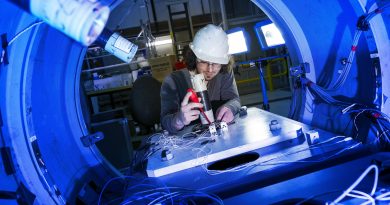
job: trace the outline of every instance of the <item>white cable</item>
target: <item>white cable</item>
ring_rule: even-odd
[[[143,197],[130,201],[128,201],[122,204],[122,205],[129,204],[135,201],[144,199],[145,198],[149,196],[153,195],[157,192],[162,193],[163,195],[156,198],[150,202],[148,203],[150,204],[154,204],[158,202],[160,203],[162,199],[164,200],[162,201],[169,200],[173,200],[173,196],[174,197],[181,195],[188,195],[192,196],[201,195],[212,200],[216,202],[218,202],[218,204],[223,204],[222,200],[219,197],[212,194],[208,194],[201,191],[188,189],[179,187],[162,187],[158,188],[150,189],[133,193],[132,194],[131,196],[133,196],[145,194]],[[160,190],[165,191],[166,189],[169,193],[164,192],[160,192]],[[170,190],[174,190],[171,193]],[[148,193],[153,193],[151,194],[147,194]]]
[[[384,138],[387,143],[389,143],[390,140],[387,134],[387,132],[389,132],[390,130],[384,130],[383,125],[378,121],[377,120],[378,126],[379,124],[381,131],[382,129],[382,133],[379,135],[378,140],[379,141],[382,137],[384,134]]]
[[[123,202],[119,205],[125,205],[130,204],[136,201],[138,201],[144,199],[148,197],[150,197],[157,194],[162,194],[160,193],[165,194],[167,193],[164,192],[155,192],[144,196],[140,196],[135,199],[130,201],[126,201],[124,204]],[[135,194],[131,195],[133,196],[137,195]],[[108,202],[107,204],[109,204]]]
[[[35,26],[39,25],[39,24],[43,23],[43,21],[39,21],[37,22],[36,22],[32,24],[26,28],[24,29],[13,37],[8,43],[8,46],[12,46],[10,45],[21,35],[27,31]],[[3,63],[5,54],[5,50],[2,50],[0,60],[0,64]]]
[[[372,190],[370,194],[371,196],[374,195],[375,192],[377,187],[378,177],[378,169],[377,165],[370,165],[359,177],[352,185],[337,198],[330,204],[333,205],[337,204],[355,188],[364,178],[371,170],[374,170],[375,172],[374,184]]]
[[[390,191],[388,192],[386,192],[377,196],[375,199],[379,201],[389,201],[390,199],[389,195],[390,197]]]
[[[168,197],[172,195],[178,194],[180,192],[174,192],[167,194],[159,197],[155,199],[149,203],[147,204],[149,205],[153,205],[154,204],[161,199],[166,198],[164,197]]]
[[[32,24],[26,28],[24,29],[13,37],[9,42],[8,45],[9,46],[21,35],[27,31],[35,26],[39,25],[40,24],[44,23],[43,21],[40,21],[36,22]]]
[[[352,110],[345,113],[352,112],[366,111],[370,111],[378,113],[382,116],[388,121],[390,121],[390,117],[384,113],[376,109],[369,108],[366,108],[362,109]]]
[[[348,59],[345,66],[342,71],[338,78],[330,90],[336,90],[340,88],[345,82],[349,74],[354,58],[356,51],[357,50],[351,50],[349,54]],[[362,31],[360,30],[356,30],[352,44],[352,47],[356,47],[359,41]]]
[[[342,114],[344,114],[350,110],[350,109],[356,105],[356,103],[355,103],[351,104],[351,105],[347,107],[342,110]]]
[[[365,111],[366,110],[364,110],[360,112],[355,116],[354,121],[354,125],[356,129],[357,135],[356,134],[356,139],[358,139],[359,134],[359,130],[357,124],[356,126],[356,121],[357,117]]]
[[[361,191],[356,190],[352,190],[347,196],[353,197],[356,198],[368,200],[368,201],[365,202],[359,205],[365,205],[370,203],[374,205],[375,205],[375,199],[373,197],[366,193]]]
[[[2,50],[1,54],[0,63],[0,64],[4,62],[3,61],[5,54],[5,50]]]

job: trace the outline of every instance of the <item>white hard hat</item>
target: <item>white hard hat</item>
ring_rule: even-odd
[[[202,60],[214,63],[224,64],[228,64],[229,60],[228,50],[229,50],[228,42],[228,38],[226,34],[221,27],[210,24],[205,27],[201,28],[196,34],[192,43],[189,45],[192,50],[196,56],[198,58]]]

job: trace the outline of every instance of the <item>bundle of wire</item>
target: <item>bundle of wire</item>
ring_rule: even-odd
[[[307,85],[308,91],[315,94],[327,103],[329,104],[345,106],[349,105],[351,103],[348,103],[337,100],[330,95],[325,89],[318,85],[305,78],[303,78],[301,79],[303,84]]]
[[[355,107],[359,107],[354,104],[350,106],[349,106],[342,111],[343,114],[352,114],[357,113],[354,118],[354,126],[355,128],[357,133],[356,138],[358,138],[359,134],[359,129],[356,122],[358,117],[360,116],[364,113],[368,114],[362,116],[367,116],[370,118],[374,119],[375,125],[377,126],[376,128],[378,132],[376,139],[373,143],[378,144],[382,147],[387,148],[390,146],[390,137],[389,133],[390,129],[390,120],[389,116],[382,112],[376,109],[368,108],[353,108]],[[374,125],[373,128],[375,128]]]
[[[378,165],[370,165],[359,177],[355,182],[338,197],[333,201],[328,204],[333,205],[337,204],[340,202],[346,197],[358,198],[359,199],[365,200],[365,202],[360,204],[363,204],[361,205],[371,204],[375,204],[375,201],[390,201],[390,192],[386,192],[379,195],[375,196],[376,191],[378,182],[379,170],[377,166]],[[368,194],[364,192],[358,190],[354,190],[359,184],[368,174],[372,169],[375,173],[373,186],[370,193]]]
[[[332,92],[336,91],[341,87],[343,86],[349,74],[355,55],[359,40],[363,31],[360,27],[360,25],[358,25],[357,29],[355,32],[351,48],[349,55],[341,72],[341,73],[333,85],[328,87],[324,89],[328,92]],[[378,14],[382,13],[382,12],[390,7],[390,4],[387,4],[370,12],[362,16],[359,20],[358,24],[363,24],[368,27],[369,23],[370,20]]]
[[[170,135],[166,133],[157,133],[152,135],[148,138],[147,143],[149,146],[148,150],[145,152],[140,160],[141,163],[146,160],[158,151],[165,149],[173,150],[190,149],[197,150],[201,147],[203,147],[202,142],[214,139],[216,139],[212,136],[210,136],[208,130],[206,130],[199,134],[192,132],[186,133],[181,136],[174,135]]]
[[[297,112],[297,111],[296,107],[297,109],[298,100],[298,96],[301,96],[301,89],[299,89],[295,87],[294,87],[290,106],[290,111],[288,115],[288,118],[293,119],[295,119],[295,116]]]
[[[153,178],[138,178],[130,176],[123,177],[119,177],[113,178],[106,182],[101,191],[98,201],[98,205],[102,204],[103,200],[103,195],[107,188],[112,182],[120,180],[125,184],[124,190],[115,197],[110,197],[104,201],[104,205],[115,204],[127,205],[130,204],[140,204],[144,205],[165,204],[170,205],[179,204],[181,205],[192,204],[190,205],[207,203],[208,204],[223,204],[222,200],[218,196],[201,191],[197,190],[188,189],[179,187],[169,187],[157,179]]]
[[[159,134],[151,137],[150,140],[151,143],[154,144],[154,148],[162,148],[166,147],[176,149],[187,149],[192,147],[200,141],[203,140],[207,140],[211,138],[212,137],[208,135],[208,131],[204,131],[200,134],[197,134],[192,132],[183,134],[182,136]]]
[[[354,59],[358,42],[362,33],[362,31],[360,30],[356,30],[354,36],[354,38],[352,42],[352,47],[345,65],[342,70],[341,73],[334,84],[326,89],[329,91],[336,91],[341,87],[343,86],[348,76]]]
[[[329,93],[333,93],[338,91],[344,84],[348,78],[355,55],[359,41],[361,35],[363,31],[358,24],[358,27],[354,35],[351,48],[349,55],[341,72],[336,81],[330,86],[324,88],[316,84],[305,78],[301,78],[303,84],[307,85],[309,91],[314,93],[328,104],[333,104],[337,105],[346,106],[347,103],[334,99]],[[369,22],[373,17],[389,8],[390,8],[390,4],[389,3],[368,13],[364,15],[359,19],[359,23],[368,26]]]
[[[184,134],[180,136],[175,135],[171,135],[168,133],[158,133],[151,135],[146,142],[152,146],[145,156],[145,159],[149,157],[159,150],[166,148],[171,150],[190,149],[199,151],[197,155],[203,152],[200,148],[204,147],[209,143],[204,143],[217,140],[217,136],[211,135],[208,129],[204,129],[201,133],[193,132],[189,132]],[[220,130],[220,123],[214,122],[215,126]]]
[[[326,205],[347,204],[359,204],[363,205],[372,204],[376,205],[376,202],[385,202],[389,203],[390,199],[390,193],[389,189],[382,189],[377,192],[378,181],[379,175],[379,168],[374,164],[368,167],[358,178],[351,186],[344,191],[342,190],[337,190],[324,193],[310,197],[296,204],[304,204],[308,201],[314,198],[325,195],[338,192],[342,192],[342,194],[335,199],[335,200],[331,202],[327,202]],[[373,170],[375,174],[374,177],[373,187],[371,189],[370,193],[366,193],[362,191],[355,189],[368,174]],[[349,201],[342,202],[345,197],[350,197],[356,199],[365,200],[361,203],[358,203],[358,201],[354,201],[350,203]]]

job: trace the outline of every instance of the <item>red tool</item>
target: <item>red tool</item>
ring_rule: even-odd
[[[189,99],[190,99],[191,102],[200,103],[198,97],[196,93],[192,88],[188,88],[187,91],[187,92],[191,92],[192,94]],[[205,118],[210,125],[211,123],[207,116],[202,108],[199,108],[199,109],[201,113]]]

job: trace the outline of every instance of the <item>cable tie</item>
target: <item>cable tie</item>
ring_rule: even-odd
[[[308,80],[309,81],[305,84],[309,87],[311,87],[314,83],[312,81]]]
[[[377,119],[382,116],[381,115],[381,114],[377,112],[375,112],[372,114],[372,118],[373,116],[376,120]]]

